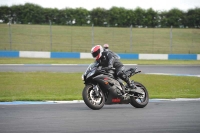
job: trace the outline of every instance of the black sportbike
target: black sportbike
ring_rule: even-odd
[[[132,81],[135,87],[135,89],[130,89],[121,79],[116,76],[114,67],[108,70],[108,68],[105,69],[101,67],[98,63],[93,63],[88,66],[88,67],[85,72],[82,76],[82,80],[84,81],[85,86],[82,93],[82,96],[85,103],[88,107],[94,110],[98,110],[102,108],[104,104],[108,105],[109,104],[128,104],[130,103],[133,107],[138,108],[143,108],[147,105],[149,101],[149,97],[148,92],[144,85],[140,84],[142,83]],[[125,71],[125,72],[129,78],[134,75],[141,72],[142,71],[137,71],[137,68],[130,68]],[[126,92],[126,96],[122,98],[122,92]]]

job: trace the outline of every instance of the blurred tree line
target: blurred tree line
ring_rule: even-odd
[[[71,25],[84,26],[93,24],[96,26],[108,26],[129,27],[131,24],[135,27],[171,27],[169,26],[178,27],[200,28],[200,8],[190,9],[185,12],[176,8],[174,8],[168,11],[156,11],[151,8],[146,10],[139,7],[133,10],[131,9],[127,9],[120,7],[113,7],[108,10],[101,8],[95,8],[90,11],[86,9],[82,8],[75,8],[77,9],[69,8],[62,9],[52,8],[44,8],[38,5],[30,3],[27,3],[23,5],[12,5],[11,7],[5,6],[0,6],[0,20],[4,23],[8,23],[8,22],[20,24],[48,24],[50,23],[58,25]]]

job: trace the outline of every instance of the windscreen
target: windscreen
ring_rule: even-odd
[[[86,74],[92,70],[94,70],[92,69],[97,67],[99,63],[95,62],[93,63],[91,63],[86,70],[85,73]]]

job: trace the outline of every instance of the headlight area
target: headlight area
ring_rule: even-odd
[[[84,81],[84,75],[81,76],[82,81]]]

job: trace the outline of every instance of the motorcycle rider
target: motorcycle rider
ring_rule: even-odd
[[[110,50],[109,49],[109,45],[108,44],[104,44],[103,47],[104,47],[104,51],[109,51],[113,53],[115,57],[116,58],[120,59],[120,56]]]
[[[115,68],[116,75],[120,78],[126,82],[130,89],[134,89],[134,85],[131,82],[131,81],[128,76],[127,76],[125,72],[125,68],[124,66],[119,60],[113,53],[112,51],[108,50],[103,50],[103,47],[101,45],[97,45],[93,47],[92,47],[91,51],[92,57],[96,59],[96,60],[103,68],[107,68],[107,70],[112,69],[110,68]],[[125,97],[126,95],[126,93],[124,92],[122,92],[122,97]]]

